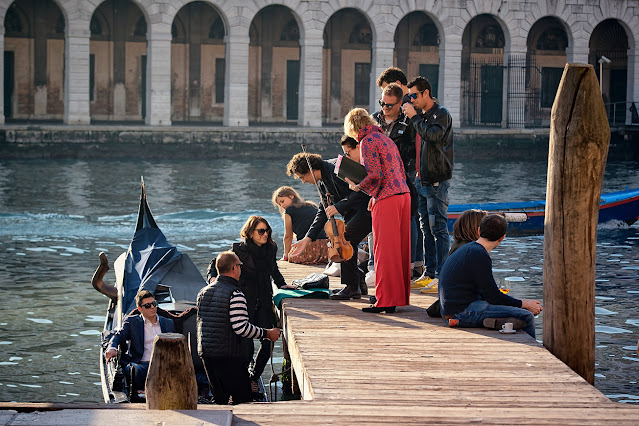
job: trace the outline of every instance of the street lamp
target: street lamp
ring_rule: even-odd
[[[602,73],[603,67],[603,63],[610,64],[611,60],[604,56],[601,56],[599,60],[598,59],[599,67],[599,74],[600,92],[603,97],[602,83],[603,77]]]

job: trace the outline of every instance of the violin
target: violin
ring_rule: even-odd
[[[330,241],[330,244],[328,250],[328,257],[332,262],[339,263],[349,260],[353,255],[353,248],[350,242],[347,241],[344,236],[345,228],[344,221],[333,217],[330,217],[328,222],[325,224],[324,229],[327,236]],[[328,204],[330,202],[330,197],[327,193],[327,198],[329,198]]]
[[[330,240],[330,245],[328,249],[328,257],[332,262],[339,263],[349,260],[353,255],[353,246],[344,237],[345,225],[342,220],[330,217],[324,227],[325,232]],[[315,185],[324,209],[326,209],[327,205],[332,205],[330,195],[328,192],[326,195],[327,202],[325,202],[318,184],[315,178],[308,154],[305,149],[305,145],[301,143],[302,151],[305,153],[308,166]]]

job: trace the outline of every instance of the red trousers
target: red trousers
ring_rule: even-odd
[[[411,253],[411,236],[410,232],[411,210],[411,200],[409,192],[404,194],[394,195],[377,201],[372,207],[372,225],[374,241],[375,292],[377,300],[376,306],[380,307],[399,306],[409,305],[411,271],[410,267]]]

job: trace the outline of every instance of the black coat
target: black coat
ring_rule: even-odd
[[[454,150],[453,143],[453,139],[452,118],[448,110],[436,103],[431,109],[422,114],[415,114],[411,120],[416,131],[421,136],[420,166],[419,175],[422,184],[428,185],[443,181],[451,178],[454,160],[453,155]]]
[[[415,137],[416,133],[411,121],[401,113],[388,134],[388,137],[394,141],[400,154],[406,173],[414,173],[416,170],[416,154]],[[381,111],[373,113],[373,118],[377,121],[386,135],[385,125],[386,127],[385,118]],[[405,119],[406,124],[401,123]]]
[[[233,243],[232,250],[238,257],[243,264],[239,283],[239,287],[246,297],[249,317],[249,321],[256,326],[268,329],[275,327],[277,322],[273,309],[273,295],[271,278],[279,288],[286,284],[284,278],[279,270],[276,257],[277,253],[277,245],[268,243],[259,247],[251,239],[247,242]],[[215,258],[209,265],[207,280],[218,275],[215,269]],[[259,268],[258,264],[266,265],[264,268]]]
[[[349,220],[359,212],[368,212],[368,204],[371,197],[361,191],[352,191],[346,182],[338,177],[334,172],[336,159],[322,160],[321,171],[322,178],[318,183],[324,199],[324,192],[328,192],[331,196],[333,205],[342,216],[345,222],[349,222]],[[325,211],[323,203],[320,203],[316,216],[309,230],[306,235],[313,241],[319,238],[325,225],[328,220]],[[368,214],[369,219],[371,214]]]

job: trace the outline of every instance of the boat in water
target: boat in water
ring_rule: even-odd
[[[143,402],[144,398],[126,387],[130,380],[125,380],[124,367],[119,361],[119,356],[112,358],[110,362],[106,362],[104,356],[113,332],[121,326],[126,315],[136,313],[135,295],[140,291],[147,290],[153,294],[158,304],[158,315],[173,319],[177,332],[184,334],[187,340],[195,369],[200,403],[211,402],[206,375],[203,364],[197,353],[196,310],[197,294],[207,284],[200,272],[188,255],[179,251],[177,247],[169,242],[159,228],[152,215],[147,200],[145,186],[142,180],[137,224],[133,238],[127,251],[119,256],[113,265],[116,279],[115,289],[107,285],[99,286],[92,282],[95,289],[110,297],[104,328],[101,337],[100,357],[99,361],[103,395],[106,403]],[[258,382],[261,398],[255,400],[267,401],[265,389],[262,380]]]
[[[462,212],[469,209],[475,209],[484,210],[490,213],[504,214],[508,223],[508,235],[532,235],[543,234],[544,230],[545,208],[545,200],[539,201],[496,203],[470,204],[462,204],[450,205],[448,211],[448,230],[452,232],[454,223]],[[639,219],[639,188],[630,189],[607,193],[601,195],[598,224],[616,221],[631,225]]]

